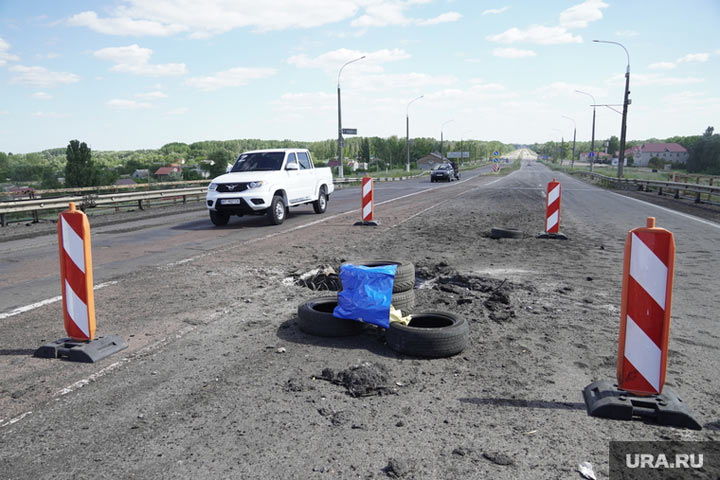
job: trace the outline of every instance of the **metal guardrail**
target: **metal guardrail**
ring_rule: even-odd
[[[138,202],[138,208],[143,209],[142,202],[155,199],[170,199],[182,197],[184,203],[188,196],[201,195],[207,193],[207,185],[200,187],[183,188],[179,189],[140,191],[106,194],[102,195],[92,194],[81,196],[69,196],[0,202],[0,225],[6,226],[6,214],[22,212],[32,212],[36,219],[38,211],[53,210],[61,210],[67,208],[69,202],[74,202],[82,209],[104,206],[118,205],[129,202]]]
[[[708,203],[712,203],[711,196],[720,196],[720,186],[716,186],[668,181],[646,180],[610,177],[592,172],[575,171],[570,173],[576,175],[588,176],[610,184],[625,186],[635,186],[640,190],[648,190],[653,188],[657,188],[659,196],[663,194],[663,189],[673,193],[675,198],[680,198],[681,192],[690,192],[695,195],[695,203],[702,203],[701,194],[707,194]]]

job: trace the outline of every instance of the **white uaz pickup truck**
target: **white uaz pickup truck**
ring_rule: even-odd
[[[314,168],[308,149],[268,149],[243,152],[228,173],[213,179],[208,188],[206,202],[212,223],[217,226],[227,225],[230,215],[267,214],[272,224],[279,225],[284,221],[289,207],[312,203],[315,212],[320,214],[325,212],[329,196],[334,190],[331,168]]]

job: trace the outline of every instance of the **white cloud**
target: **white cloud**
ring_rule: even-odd
[[[40,91],[33,94],[32,97],[39,100],[49,100],[53,98],[51,95],[45,92]]]
[[[709,53],[697,53],[695,54],[688,54],[682,57],[677,60],[678,63],[691,62],[700,62],[698,63],[706,62],[709,58]]]
[[[431,19],[420,21],[416,23],[420,26],[427,26],[458,21],[463,16],[459,13],[455,12],[447,12]]]
[[[482,12],[483,17],[484,16],[490,14],[498,14],[502,13],[510,8],[509,6],[504,6],[504,7],[497,9],[489,9]]]
[[[303,54],[293,56],[287,59],[288,63],[299,68],[318,68],[330,73],[337,74],[340,68],[348,61],[365,56],[366,58],[353,64],[351,68],[364,72],[374,72],[378,73],[383,71],[381,64],[402,60],[409,59],[410,55],[401,49],[383,49],[370,52],[365,52],[343,48],[325,53],[313,58]]]
[[[130,73],[137,75],[150,76],[165,76],[184,75],[187,71],[185,64],[181,63],[157,64],[150,64],[149,61],[152,54],[152,50],[147,48],[143,48],[135,44],[123,47],[109,47],[94,52],[94,56],[98,58],[116,63],[110,70],[112,71]]]
[[[357,75],[349,76],[345,82],[351,91],[387,91],[398,90],[404,92],[417,92],[431,87],[452,85],[457,82],[457,78],[451,75],[431,75],[412,72],[413,73],[395,74],[379,74]],[[411,95],[414,93],[406,93],[406,95]]]
[[[301,93],[285,93],[279,99],[272,102],[273,106],[279,111],[294,113],[302,113],[306,114],[319,111],[333,111],[337,108],[336,103],[337,99],[336,95],[324,92],[305,92]]]
[[[57,119],[70,117],[70,114],[65,113],[49,112],[44,112],[40,111],[32,114],[34,117],[41,118]]]
[[[277,70],[270,68],[250,68],[239,67],[219,72],[211,76],[197,77],[193,77],[185,81],[186,85],[197,88],[204,91],[209,91],[227,87],[238,87],[246,85],[250,81],[269,77],[275,74]]]
[[[8,68],[12,72],[18,74],[10,80],[10,83],[17,84],[24,84],[38,87],[49,88],[54,87],[60,84],[67,84],[79,82],[80,77],[74,74],[66,72],[53,72],[39,66],[29,67],[21,65],[16,65]]]
[[[20,58],[15,55],[8,53],[10,49],[10,44],[0,37],[0,66],[4,66],[8,61],[18,61]]]
[[[99,18],[95,12],[91,11],[87,11],[72,16],[68,20],[68,25],[87,27],[94,31],[101,33],[110,35],[133,36],[167,36],[189,30],[187,26],[173,23],[164,23],[163,21],[137,20],[127,17]]]
[[[676,64],[672,62],[655,62],[657,63],[650,64],[649,67],[650,69],[659,70],[668,70],[676,68]]]
[[[585,2],[571,7],[560,13],[559,23],[561,27],[569,29],[586,28],[590,22],[596,21],[602,19],[603,15],[601,10],[608,7],[609,5],[600,0],[586,0]]]
[[[525,42],[543,45],[547,45],[571,43],[581,43],[583,39],[579,36],[575,36],[562,27],[549,27],[538,25],[531,25],[528,29],[522,30],[515,27],[509,29],[499,34],[486,37],[489,41],[508,44],[520,42]]]
[[[135,100],[119,99],[113,99],[106,102],[106,105],[111,108],[117,110],[136,110],[152,108],[152,105],[148,103],[133,101]]]
[[[601,98],[607,95],[607,92],[592,86],[568,83],[560,81],[561,82],[556,82],[536,88],[533,92],[534,95],[540,98],[567,97],[575,95],[581,96],[575,93],[576,90],[589,93],[596,98]]]
[[[154,91],[150,92],[135,94],[135,97],[147,99],[156,99],[167,98],[167,96],[164,92],[160,91]]]
[[[503,58],[523,58],[527,57],[536,56],[536,53],[532,50],[525,50],[513,48],[497,48],[492,51],[492,55]]]

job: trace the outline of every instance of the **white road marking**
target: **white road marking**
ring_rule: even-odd
[[[4,313],[0,313],[0,320],[7,318],[41,307],[61,300],[63,296],[58,296],[47,299],[25,306],[19,307],[13,310]],[[115,281],[109,281],[94,286],[93,290],[98,290],[105,287],[113,285],[119,282]]]

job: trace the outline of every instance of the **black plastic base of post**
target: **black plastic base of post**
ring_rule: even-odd
[[[377,226],[381,223],[378,221],[359,221],[353,224],[355,225],[352,226]]]
[[[536,235],[536,238],[543,239],[549,239],[568,240],[568,237],[564,234],[560,232],[558,233],[553,233],[541,232]]]
[[[34,357],[47,358],[61,358],[69,361],[87,363],[94,363],[128,347],[128,345],[121,337],[114,335],[107,335],[109,336],[99,337],[90,341],[79,341],[68,338],[63,338],[44,345],[37,349],[34,353]]]
[[[637,396],[618,388],[616,384],[606,381],[597,381],[584,388],[583,394],[589,416],[620,420],[649,419],[660,425],[697,430],[703,429],[698,421],[693,418],[689,410],[678,396],[670,389],[665,387],[662,394],[646,396]]]

